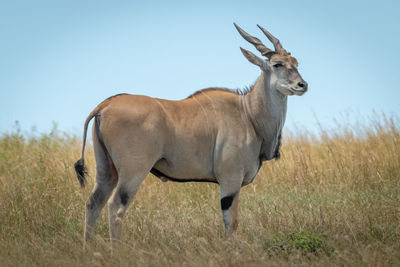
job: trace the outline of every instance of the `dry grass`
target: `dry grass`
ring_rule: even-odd
[[[108,239],[108,225],[104,211],[96,227],[96,239],[92,247],[85,253],[82,249],[82,232],[85,201],[93,184],[93,178],[86,189],[81,190],[75,176],[72,166],[80,154],[80,140],[57,132],[33,138],[22,137],[19,133],[5,134],[0,138],[0,266],[104,266],[137,266],[168,266],[177,265],[196,266],[323,265],[339,265],[400,266],[400,125],[397,117],[388,118],[383,115],[365,125],[350,128],[342,125],[333,131],[323,131],[317,136],[304,132],[300,136],[293,134],[285,138],[281,160],[265,163],[254,183],[242,189],[240,205],[240,222],[238,232],[232,240],[225,241],[223,237],[223,225],[220,212],[218,187],[214,184],[174,183],[162,183],[150,175],[145,181],[124,219],[123,246],[117,251],[111,253]],[[93,177],[95,164],[92,151],[89,147],[87,155],[87,164]]]

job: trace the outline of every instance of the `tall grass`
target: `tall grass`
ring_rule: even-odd
[[[243,188],[240,198],[240,222],[237,234],[229,241],[224,240],[218,188],[215,184],[175,183],[162,183],[151,175],[146,179],[124,219],[123,244],[119,250],[111,252],[108,240],[108,228],[105,208],[95,230],[97,238],[86,252],[82,250],[84,204],[93,184],[95,162],[91,147],[87,149],[86,160],[90,175],[89,184],[85,189],[81,190],[72,166],[80,155],[81,144],[80,139],[56,131],[36,137],[25,137],[17,131],[12,134],[3,134],[0,139],[0,266],[104,266],[118,265],[125,266],[147,265],[152,266],[177,265],[200,266],[316,265],[345,265],[400,266],[400,129],[399,118],[382,116],[356,127],[340,125],[334,130],[323,130],[317,135],[305,132],[288,134],[284,140],[281,160],[264,163],[254,183]]]

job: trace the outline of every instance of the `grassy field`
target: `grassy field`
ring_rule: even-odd
[[[93,185],[95,165],[92,148],[87,148],[86,164],[89,168],[89,185],[84,189],[80,188],[73,169],[73,163],[80,157],[81,139],[55,131],[49,134],[29,138],[16,131],[12,134],[3,134],[0,138],[0,266],[242,266],[321,265],[358,266],[400,266],[400,127],[399,118],[382,116],[357,126],[338,125],[333,131],[321,130],[317,136],[306,132],[288,134],[283,141],[282,159],[265,163],[254,183],[243,188],[240,198],[240,218],[238,232],[231,240],[224,240],[218,188],[215,184],[175,183],[163,183],[151,175],[146,179],[124,219],[123,244],[119,250],[110,252],[106,209],[104,209],[95,230],[95,242],[86,252],[82,250],[84,204]]]

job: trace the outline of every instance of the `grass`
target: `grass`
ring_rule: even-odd
[[[383,115],[366,123],[355,126],[340,125],[333,130],[322,130],[317,136],[306,132],[288,134],[284,140],[281,160],[264,163],[254,183],[243,188],[240,198],[240,221],[237,234],[230,240],[224,240],[218,188],[215,184],[175,183],[162,183],[151,175],[146,179],[124,219],[123,244],[119,250],[111,252],[108,237],[108,227],[105,208],[95,230],[95,242],[86,252],[82,250],[84,204],[93,184],[95,162],[91,148],[87,148],[86,161],[90,173],[89,184],[84,190],[80,189],[72,165],[80,156],[81,140],[55,130],[49,134],[33,137],[27,137],[18,131],[0,136],[0,266],[169,266],[252,266],[311,265],[400,266],[400,130],[398,118]]]

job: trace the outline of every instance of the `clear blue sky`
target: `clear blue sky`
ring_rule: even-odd
[[[295,124],[312,129],[316,127],[316,117],[324,124],[329,124],[333,118],[342,119],[345,113],[351,111],[352,116],[369,116],[373,110],[400,114],[399,62],[400,34],[400,1],[192,1],[85,1],[1,0],[0,5],[0,132],[10,132],[17,119],[24,131],[29,131],[33,125],[41,132],[50,131],[53,121],[58,123],[59,128],[68,132],[81,134],[84,120],[91,110],[105,98],[118,93],[142,94],[169,99],[182,99],[198,89],[213,86],[236,88],[248,85],[255,81],[260,72],[258,68],[246,61],[239,49],[239,45],[256,53],[254,47],[241,38],[233,26],[234,21],[248,32],[261,38],[268,46],[272,47],[255,25],[259,23],[280,39],[284,47],[298,59],[302,76],[309,84],[309,92],[301,97],[289,97],[287,127],[293,129]]]

